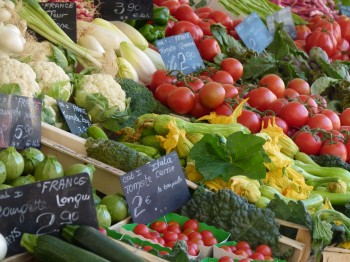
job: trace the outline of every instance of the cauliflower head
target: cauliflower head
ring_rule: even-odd
[[[76,104],[86,109],[87,112],[90,116],[93,123],[103,122],[119,118],[123,115],[127,114],[126,96],[125,92],[117,81],[111,75],[98,73],[97,74],[83,75],[78,83],[75,87],[75,92],[74,96]]]
[[[12,58],[7,58],[3,59],[0,59],[0,87],[5,84],[18,84],[20,91],[20,95],[30,97],[37,97],[40,93],[40,87],[36,80],[36,73],[28,64],[24,63]]]
[[[35,62],[31,62],[30,65],[36,73],[38,82],[42,92],[46,95],[50,96],[56,99],[59,99],[64,101],[68,101],[72,93],[73,89],[72,85],[71,85],[69,76],[66,74],[62,68],[53,62],[47,61],[37,61]]]

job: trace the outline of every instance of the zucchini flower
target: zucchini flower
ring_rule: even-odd
[[[332,192],[333,193],[339,193],[343,194],[347,192],[347,184],[343,181],[339,180],[341,181],[335,182],[331,182],[327,184],[327,187],[328,191]]]
[[[229,182],[230,186],[230,189],[237,194],[243,197],[247,198],[248,202],[253,203],[255,203],[260,198],[261,194],[260,190],[259,189],[260,185],[258,181],[257,180],[249,179],[248,177],[239,175],[238,176],[234,176],[230,178]]]
[[[203,177],[198,171],[195,166],[195,165],[194,161],[188,159],[186,162],[185,170],[186,178],[191,181],[195,183],[196,183],[200,182],[203,178]]]

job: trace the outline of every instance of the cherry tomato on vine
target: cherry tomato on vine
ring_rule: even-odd
[[[336,113],[333,111],[329,109],[323,109],[320,113],[325,115],[332,121],[333,129],[338,130],[339,130],[341,123],[340,118],[337,113]]]
[[[213,81],[217,82],[221,84],[234,84],[234,80],[232,76],[226,71],[222,70],[219,70],[211,77]]]
[[[188,87],[195,93],[199,91],[202,87],[204,84],[204,83],[200,78],[192,76],[188,77],[185,77],[183,80],[176,82],[177,87],[178,86],[184,86]]]
[[[323,155],[325,154],[332,155],[336,155],[340,157],[343,161],[346,161],[347,159],[347,150],[345,145],[343,142],[337,141],[339,142],[331,143],[323,143],[320,150],[319,155]]]
[[[222,69],[230,74],[234,80],[235,81],[236,81],[242,77],[243,73],[243,67],[242,63],[238,60],[234,58],[228,57],[230,58],[224,58],[221,63],[221,67]]]
[[[212,62],[215,56],[222,52],[219,45],[215,38],[211,37],[207,37],[202,39],[197,43],[197,47],[202,59]]]
[[[248,102],[250,106],[255,108],[261,111],[268,109],[270,104],[277,99],[276,95],[270,90],[268,88],[264,87],[258,87],[258,88],[250,90],[247,94],[248,95],[245,96],[249,98]]]
[[[322,142],[320,138],[316,135],[312,135],[312,134],[306,131],[298,131],[292,138],[296,145],[298,146],[300,151],[305,153],[309,155],[318,155],[321,147],[322,146]]]
[[[267,74],[260,79],[259,84],[259,85],[267,88],[273,92],[276,96],[278,98],[283,97],[285,90],[285,85],[281,77],[275,74]]]
[[[301,78],[295,78],[288,82],[287,87],[293,89],[299,93],[297,94],[304,95],[310,95],[310,86],[307,81]]]
[[[176,113],[181,114],[185,114],[189,113],[192,109],[194,105],[195,101],[195,96],[193,92],[187,87],[178,87],[178,88],[170,92],[167,97],[167,103],[168,107],[174,111]]]
[[[307,125],[312,129],[313,129],[317,128],[322,129],[328,132],[332,130],[333,128],[332,122],[326,115],[320,114],[315,114],[309,118],[305,124],[306,125]]]
[[[258,133],[261,129],[261,116],[251,111],[243,109],[241,115],[237,118],[237,122],[243,125],[249,129],[252,133]]]
[[[169,93],[174,90],[178,87],[172,84],[166,83],[161,83],[156,89],[154,93],[154,97],[163,104],[166,105],[167,105],[167,98]]]
[[[162,6],[164,6],[168,8],[169,10],[170,15],[174,15],[176,11],[181,4],[176,0],[165,0],[167,1],[163,1],[159,4],[157,5]]]
[[[286,88],[284,93],[283,97],[289,100],[294,99],[299,96],[299,93],[295,90],[290,88]]]
[[[318,94],[311,94],[310,97],[312,97],[316,102],[318,106],[318,110],[317,111],[318,113],[322,111],[322,110],[327,108],[328,106],[328,104],[325,98],[322,96]]]
[[[239,93],[239,91],[237,87],[231,84],[222,84],[223,88],[224,86],[225,92],[225,97],[228,98],[235,98]]]
[[[299,102],[295,101],[293,101],[284,105],[284,106],[279,114],[279,117],[286,121],[290,129],[291,128],[295,128],[302,127],[307,121],[309,117],[309,113],[305,106]]]
[[[202,30],[199,26],[188,21],[180,21],[176,22],[170,31],[170,35],[177,35],[188,32],[190,33],[195,43],[197,43],[202,39],[204,35]]]
[[[270,110],[274,112],[276,116],[277,115],[278,116],[282,109],[284,105],[288,103],[287,99],[283,98],[277,98],[276,100],[271,103],[268,107],[268,110]]]
[[[197,25],[202,29],[204,35],[207,36],[211,36],[213,35],[210,29],[210,27],[211,25],[217,23],[212,19],[206,18],[202,18],[198,21]],[[201,15],[202,14],[198,15],[201,16]],[[203,17],[203,12],[202,15]],[[209,16],[209,13],[208,14]]]
[[[308,95],[300,95],[295,99],[300,102],[304,104],[308,110],[311,115],[314,114],[316,114],[318,110],[318,106],[316,102],[313,98]]]
[[[196,93],[195,96],[195,102],[193,107],[189,113],[192,116],[196,118],[199,118],[205,115],[209,115],[211,111],[212,110],[206,107],[200,102],[199,93]]]
[[[223,103],[225,96],[225,91],[224,87],[220,84],[216,82],[208,82],[210,83],[205,83],[201,89],[200,88],[199,95],[200,101],[204,106],[208,108],[213,109]]]
[[[159,85],[163,83],[166,83],[173,84],[176,80],[175,76],[169,75],[167,71],[165,70],[160,69],[156,71],[155,71],[152,76],[151,78],[150,89],[153,93]]]
[[[350,126],[350,108],[346,108],[340,115],[340,119],[342,127],[343,126]]]
[[[218,23],[220,23],[227,28],[230,29],[232,28],[232,20],[228,15],[228,14],[222,11],[218,10],[214,10],[209,14],[209,18],[212,19]]]
[[[276,125],[280,127],[287,136],[289,130],[287,122],[282,119],[281,118],[276,116],[275,119],[275,121]],[[265,128],[268,126],[269,122],[271,122],[272,123],[274,116],[267,116],[267,115],[262,117],[262,127]]]
[[[224,102],[224,103],[221,104],[215,108],[214,109],[214,110],[217,115],[230,116],[232,113],[232,109],[228,104]]]
[[[175,18],[180,21],[186,21],[190,22],[194,24],[197,24],[200,19],[198,16],[198,14],[192,9],[190,5],[184,4],[180,4],[180,5],[177,9],[174,14]]]

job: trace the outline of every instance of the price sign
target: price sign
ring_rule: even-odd
[[[84,109],[74,104],[67,102],[65,102],[58,100],[57,103],[62,114],[72,134],[78,135],[78,136],[87,132],[87,128],[92,125],[91,124],[89,117],[89,116]]]
[[[290,8],[291,7],[287,7],[275,12],[271,16],[267,16],[266,20],[268,28],[273,35],[275,31],[275,21],[279,23],[283,23],[283,27],[286,32],[291,36],[291,38],[295,39],[297,34],[292,15]]]
[[[187,32],[179,35],[167,37],[163,39],[156,40],[155,43],[168,70],[179,70],[185,74],[189,74],[193,72],[199,71],[200,69],[205,67],[203,61],[197,48],[190,33]]]
[[[273,36],[271,32],[267,28],[264,24],[260,17],[254,12],[243,20],[242,22],[237,25],[235,29],[241,39],[247,47],[257,52],[257,53],[261,53],[273,40]]]
[[[38,4],[42,5],[41,6],[46,12],[56,23],[75,43],[77,40],[77,33],[76,4],[72,2],[42,2]]]
[[[40,148],[41,140],[41,100],[39,99],[14,95],[0,94],[0,148],[5,148],[9,146],[13,146],[18,149],[22,149],[30,147]]]
[[[110,0],[108,1],[103,1],[96,3],[99,7],[98,12],[101,18],[111,21],[116,20],[122,21],[132,19],[138,20],[151,19],[153,16],[153,0]]]
[[[345,5],[341,4],[339,6],[340,13],[343,15],[350,17],[350,6]]]
[[[58,179],[48,180],[26,185],[3,190],[0,190],[0,232],[5,238],[8,245],[8,251],[7,256],[11,256],[25,251],[19,244],[23,233],[30,233],[38,235],[46,234],[50,234],[58,236],[61,228],[66,224],[74,224],[89,225],[98,228],[95,208],[92,193],[90,180],[87,173],[83,173]]]
[[[176,153],[172,152],[139,168],[125,174],[121,178],[122,187],[125,195],[132,218],[134,223],[147,223],[179,208],[187,203],[190,198],[190,194],[183,171]]]

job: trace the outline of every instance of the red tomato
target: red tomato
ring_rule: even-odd
[[[179,21],[175,23],[170,32],[170,35],[178,35],[183,33],[188,32],[190,33],[195,43],[197,43],[204,37],[203,32],[199,26],[188,21]]]
[[[324,109],[328,107],[326,99],[322,96],[318,94],[311,94],[310,97],[311,97],[315,100],[318,105],[318,109],[317,111],[318,113],[322,111]]]
[[[174,90],[178,87],[172,84],[166,83],[162,83],[155,89],[154,96],[157,100],[161,102],[162,104],[167,105],[167,98],[169,93]]]
[[[212,62],[215,56],[222,52],[219,45],[215,38],[211,37],[201,39],[197,44],[197,47],[202,59]]]
[[[336,20],[328,18],[324,19],[322,19],[318,24],[317,22],[317,27],[321,27],[321,28],[326,30],[333,34],[337,42],[339,42],[341,39],[341,28],[337,21]]]
[[[312,129],[318,128],[322,129],[326,131],[331,131],[333,128],[332,122],[326,115],[320,114],[316,114],[312,116],[311,116],[305,124],[306,125],[307,125]]]
[[[189,250],[190,248],[194,250],[196,253],[197,255],[199,251],[198,245],[190,241],[187,241],[187,245]]]
[[[177,242],[177,239],[176,241],[172,241],[166,242],[166,240],[164,246],[166,247],[173,248]]]
[[[199,118],[205,115],[209,115],[211,111],[212,110],[206,107],[200,102],[199,93],[196,93],[195,96],[195,103],[192,109],[189,113],[192,116],[196,118]]]
[[[235,86],[231,84],[222,84],[223,88],[224,86],[225,92],[225,98],[235,98],[239,93],[238,88]]]
[[[225,102],[224,102],[215,108],[214,109],[214,110],[217,115],[230,116],[232,113],[233,112],[231,107]]]
[[[204,84],[204,83],[200,78],[192,76],[187,76],[182,80],[177,82],[176,85],[179,86],[184,86],[188,87],[195,93],[201,89]]]
[[[211,7],[207,6],[202,6],[204,7],[200,7],[196,9],[195,8],[195,12],[198,14],[203,13],[209,13],[213,11],[213,9]]]
[[[261,129],[261,116],[251,111],[243,109],[242,112],[242,114],[237,118],[237,122],[243,125],[249,129],[252,133],[258,133]]]
[[[210,29],[210,27],[211,25],[216,23],[213,19],[203,18],[202,18],[198,21],[197,25],[202,29],[204,36],[211,36],[213,35]],[[209,13],[208,14],[209,16]]]
[[[339,60],[344,61],[348,61],[350,56],[349,56],[348,52],[344,51],[341,51],[337,48],[333,54],[330,58],[331,61]]]
[[[183,233],[188,236],[189,236],[190,232],[191,233],[195,231],[191,228],[189,228],[184,230],[183,229]]]
[[[336,155],[340,157],[344,161],[348,160],[347,159],[347,150],[345,144],[342,142],[339,141],[335,143],[323,143],[320,150],[319,155],[323,155],[325,154],[332,155]]]
[[[248,95],[245,96],[249,98],[248,102],[251,107],[254,107],[259,110],[262,111],[266,110],[272,102],[276,100],[277,98],[275,94],[272,91],[265,87],[258,87],[258,88],[250,90],[247,94]]]
[[[294,40],[294,43],[296,47],[300,50],[305,51],[305,40]]]
[[[169,254],[170,253],[164,250],[160,250],[162,251],[159,251],[159,254],[163,256],[165,256]]]
[[[177,233],[180,233],[181,232],[181,228],[175,224],[171,224],[173,225],[168,225],[166,230],[169,231]]]
[[[325,115],[332,121],[333,129],[338,130],[339,130],[341,124],[340,119],[340,118],[337,113],[336,113],[333,111],[329,109],[323,109],[320,113]]]
[[[248,255],[246,251],[242,249],[237,249],[237,250],[233,252],[235,254],[239,256],[242,256],[244,258],[248,258]]]
[[[211,237],[207,236],[208,237],[204,237],[203,240],[205,246],[212,246],[218,243],[217,239],[215,237]]]
[[[256,246],[255,252],[257,252],[263,254],[265,256],[272,256],[272,250],[269,246],[265,244],[263,244],[259,245],[257,248]]]
[[[231,250],[231,252],[233,252],[237,250],[236,246],[234,245],[230,245],[232,246],[229,246]]]
[[[350,126],[350,108],[346,108],[345,111],[344,109],[340,115],[340,121],[342,126]]]
[[[300,95],[297,97],[297,101],[298,101],[305,105],[305,106],[308,110],[311,115],[317,113],[318,107],[317,103],[316,102],[313,98],[308,95]]]
[[[296,39],[297,40],[305,40],[307,36],[311,33],[311,29],[306,25],[297,25],[295,26],[297,34]]]
[[[317,135],[313,135],[310,133],[306,131],[299,131],[293,136],[293,140],[297,146],[298,146],[300,151],[305,153],[309,155],[318,155],[319,152],[322,145],[322,141],[321,140]]]
[[[224,84],[234,84],[234,80],[232,76],[228,72],[223,70],[219,70],[212,76],[212,80],[219,83]]]
[[[251,262],[251,259],[247,258],[242,258],[244,259],[241,259],[237,262]]]
[[[170,221],[166,224],[169,225],[167,226],[174,225],[178,227],[181,228],[181,227],[179,223],[180,222],[174,221]]]
[[[268,106],[268,110],[272,110],[276,115],[280,115],[279,114],[281,111],[284,105],[288,103],[288,101],[284,98],[279,98],[274,101]]]
[[[259,84],[259,85],[267,88],[273,92],[276,96],[278,98],[282,97],[284,95],[285,89],[285,85],[281,77],[275,74],[267,74],[260,79]]]
[[[214,10],[210,13],[209,18],[212,19],[218,23],[222,23],[221,24],[229,29],[233,28],[232,27],[232,20],[228,15],[228,14],[222,11],[218,10]]]
[[[153,247],[149,245],[145,245],[147,246],[143,246],[143,250],[147,252],[153,249]]]
[[[337,21],[339,25],[340,25],[342,38],[344,38],[348,41],[350,42],[350,18],[346,16],[342,15],[337,18]]]
[[[197,238],[193,238],[189,240],[192,242],[193,242],[199,246],[204,246],[204,242],[203,239]]]
[[[164,246],[165,245],[165,241],[162,237],[158,237],[160,238],[157,238],[157,241],[159,244]]]
[[[166,83],[173,84],[176,80],[175,76],[173,76],[169,75],[167,71],[165,70],[160,69],[153,73],[153,74],[151,78],[150,89],[153,93],[159,85],[163,83]]]
[[[310,95],[311,90],[309,85],[308,82],[303,79],[299,78],[295,78],[288,82],[287,87],[288,88],[294,89],[296,91],[300,94],[303,95]]]
[[[227,252],[232,252],[231,248],[228,246],[222,246],[221,248],[223,249]]]
[[[201,239],[203,238],[201,234],[199,233],[201,232],[195,231],[191,232],[188,236],[188,237],[190,241],[195,242],[191,240],[195,239]]]
[[[199,22],[203,19],[209,19],[209,14],[211,13],[207,12],[202,12],[204,13],[199,13],[198,16],[200,19],[197,25],[199,25],[201,27],[199,24]],[[203,30],[204,35],[206,35],[204,31]],[[215,20],[214,22],[216,23]],[[211,18],[210,20],[212,20]]]
[[[324,144],[325,143],[331,143],[341,141],[339,142],[344,142],[344,135],[339,131],[334,129],[329,132],[323,132],[319,134],[320,137]]]
[[[210,83],[205,83],[199,92],[199,97],[201,104],[202,104],[206,107],[212,109],[218,106],[223,103],[225,96],[225,91],[224,87],[220,84],[216,82],[208,82]]]
[[[253,253],[251,256],[248,257],[253,259],[255,260],[262,261],[265,259],[264,255],[258,252]]]
[[[150,232],[148,227],[144,224],[138,224],[134,227],[133,231],[135,234],[144,236],[148,234],[150,233],[148,232]]]
[[[180,21],[186,21],[190,22],[194,24],[197,24],[200,18],[198,16],[195,12],[191,7],[190,5],[185,4],[181,4],[177,9],[175,13],[174,14],[175,18]]]
[[[339,51],[344,52],[348,52],[349,50],[350,45],[348,41],[344,38],[340,38],[342,39],[339,42],[338,40],[337,48]]]
[[[170,15],[174,15],[176,11],[181,4],[176,0],[168,0],[164,1],[157,5],[162,6],[164,6],[168,8],[169,9]]]
[[[286,121],[290,129],[291,128],[296,128],[301,127],[306,124],[307,120],[308,122],[309,115],[308,111],[304,105],[299,102],[295,101],[294,101],[287,103],[282,109],[279,115],[282,119]]]
[[[311,30],[312,31],[316,29],[317,28],[317,24],[325,18],[325,16],[320,14],[316,14],[318,15],[314,15],[309,19],[309,23],[308,25]]]
[[[196,251],[196,250],[192,248],[188,248],[188,251],[187,251],[190,256],[197,256],[199,251]]]
[[[226,58],[224,58],[221,63],[221,67],[222,69],[230,74],[234,80],[235,81],[236,81],[242,77],[243,73],[243,67],[242,63],[238,60],[234,58],[230,57]]]
[[[223,256],[219,258],[218,261],[219,262],[234,262],[234,259],[229,256]]]
[[[183,229],[184,230],[190,228],[196,231],[198,231],[199,227],[199,222],[195,219],[189,219],[187,220],[186,220],[182,227]]]
[[[149,234],[152,238],[159,238],[160,237],[160,233],[156,231],[150,231]]]
[[[163,238],[166,243],[176,241],[178,240],[178,234],[175,232],[169,231],[165,231],[163,234]]]
[[[292,99],[293,99],[299,96],[299,93],[293,89],[289,88],[286,88],[284,94],[284,96],[283,97],[289,100]]]
[[[316,46],[319,47],[325,51],[329,57],[331,57],[336,48],[337,44],[337,41],[334,35],[330,32],[325,29],[318,27],[310,34],[308,36],[305,41],[306,41],[306,50],[308,53],[311,49],[311,48]]]
[[[181,233],[178,233],[178,240],[183,240],[188,241],[189,240],[188,236],[183,233],[179,232]]]
[[[288,134],[288,130],[289,130],[287,122],[282,119],[279,117],[275,117],[275,119],[276,125],[280,127],[286,135]],[[265,128],[268,126],[269,120],[271,123],[274,117],[275,116],[266,116],[262,117],[262,127]]]
[[[193,92],[187,87],[178,87],[178,88],[174,90],[169,93],[167,99],[167,103],[168,107],[176,113],[181,114],[185,114],[189,113],[192,109],[194,105],[195,101],[195,96]]]

